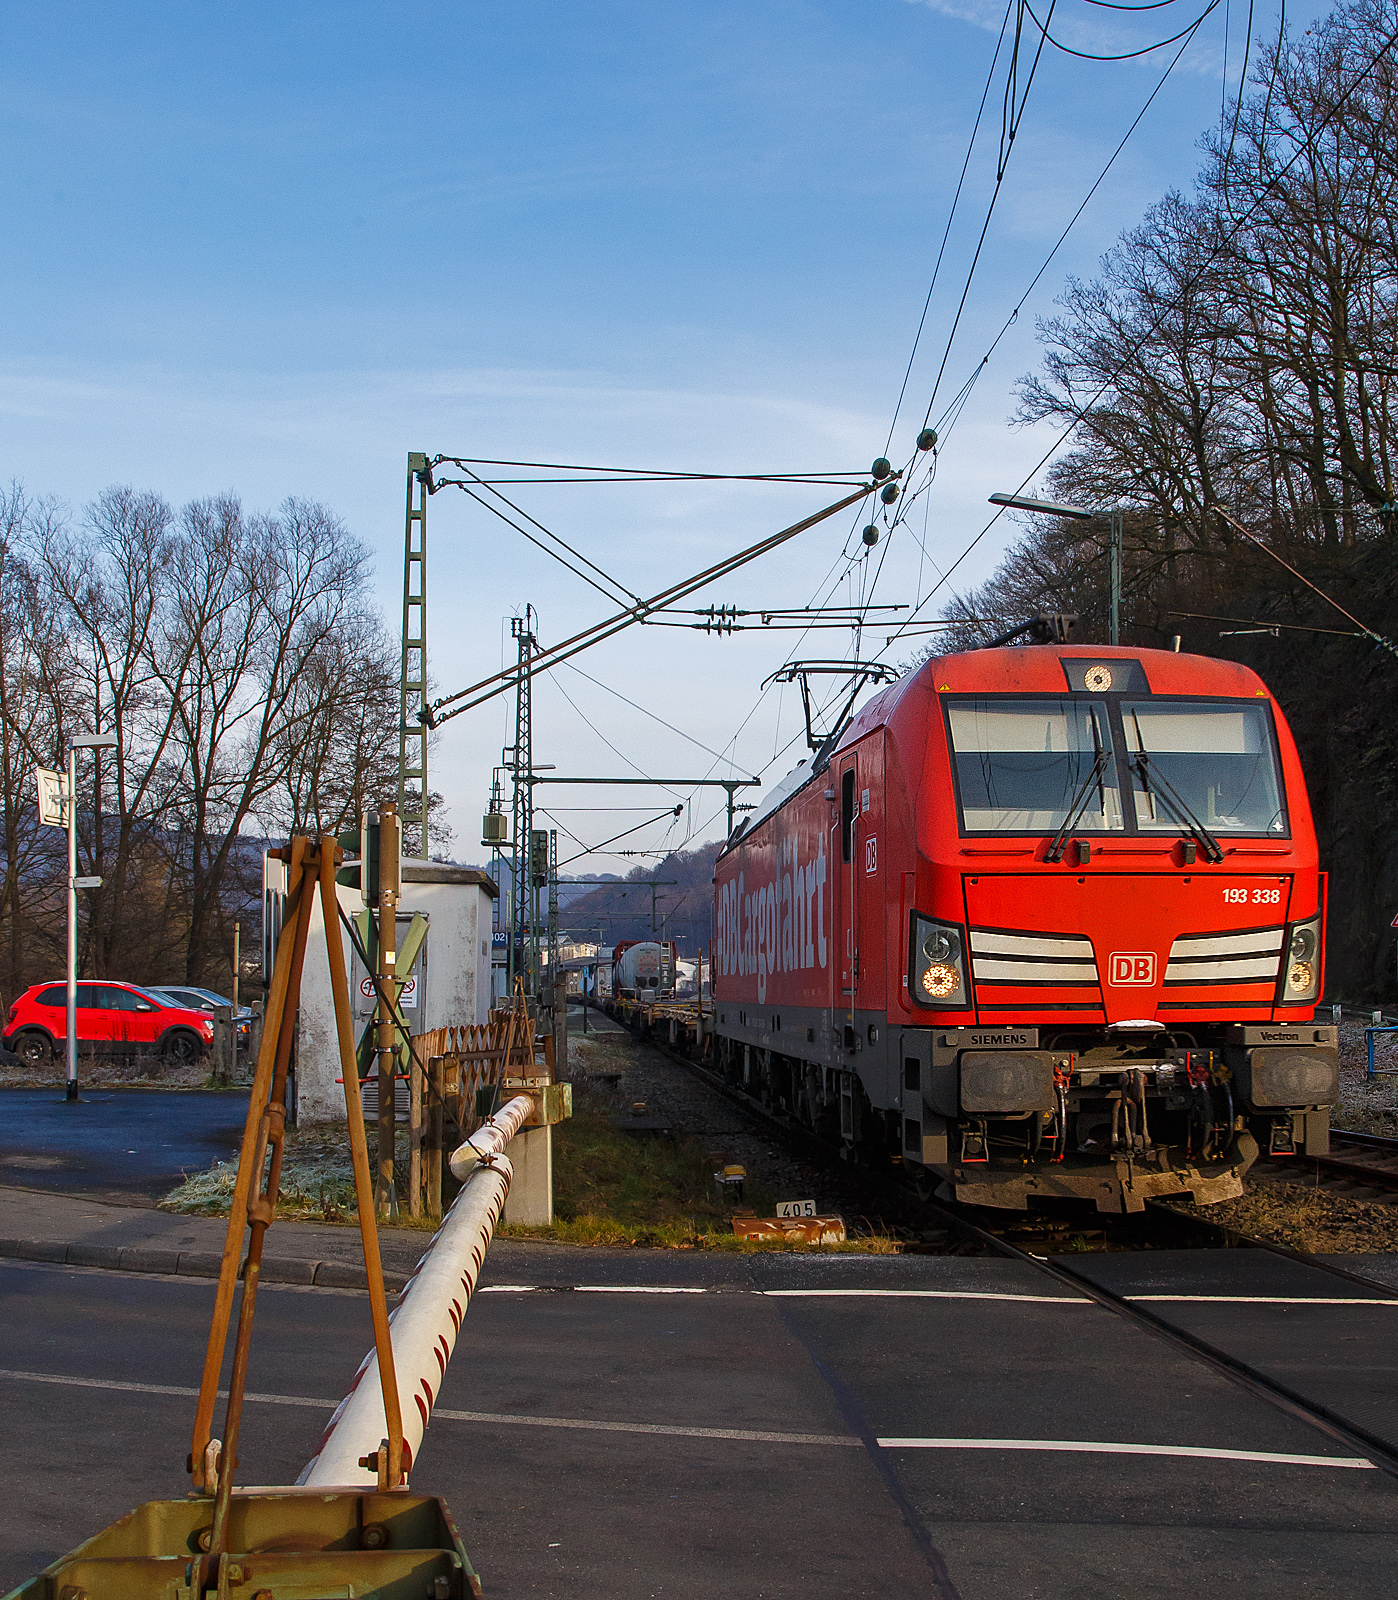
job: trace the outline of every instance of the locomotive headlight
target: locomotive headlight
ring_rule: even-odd
[[[1316,917],[1305,922],[1292,924],[1288,930],[1281,1000],[1282,1004],[1303,1004],[1318,999],[1320,968],[1320,918]]]
[[[909,989],[915,1002],[921,1006],[965,1007],[968,1003],[964,964],[964,942],[961,927],[933,921],[915,914],[913,918]]]
[[[936,1000],[944,1000],[954,992],[959,985],[960,977],[956,969],[946,963],[938,962],[927,967],[921,976],[921,987],[928,996]]]

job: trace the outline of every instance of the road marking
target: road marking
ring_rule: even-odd
[[[1373,1463],[1364,1458],[1332,1457],[1197,1447],[1106,1442],[1003,1439],[880,1437],[875,1442],[884,1449],[988,1450],[1152,1455],[1372,1470]],[[864,1440],[855,1436],[738,1429],[722,1429],[468,1411],[437,1407],[431,1418],[491,1426],[519,1426],[745,1442],[863,1448]],[[0,1379],[185,1398],[198,1397],[197,1388],[0,1369]],[[340,1402],[309,1396],[247,1393],[247,1402],[309,1408],[331,1413]]]
[[[107,1380],[6,1369],[0,1369],[0,1379],[4,1379],[123,1392],[141,1393],[177,1397],[197,1397],[200,1391],[194,1387],[162,1385],[116,1380]],[[312,1397],[246,1393],[245,1400],[272,1404],[313,1407],[333,1411],[341,1402]],[[218,1397],[227,1397],[227,1390],[218,1390]]]
[[[1221,1303],[1232,1304],[1341,1305],[1375,1305],[1398,1307],[1398,1298],[1330,1297],[1308,1296],[1288,1297],[1276,1296],[1160,1294],[1123,1296],[1127,1301],[1138,1302]]]
[[[612,1285],[577,1285],[574,1292],[665,1294],[704,1294],[712,1291],[706,1287]]]
[[[436,1408],[431,1417],[479,1424],[524,1426],[764,1443],[863,1447],[861,1438],[851,1436],[734,1429],[715,1429],[564,1418],[470,1412]]]
[[[778,1297],[815,1297],[936,1298],[966,1300],[1008,1301],[1070,1305],[1091,1305],[1095,1303],[1090,1298],[1062,1295],[1039,1295],[1005,1292],[923,1289],[786,1289],[757,1291],[765,1296]]]
[[[1006,1292],[930,1289],[830,1288],[753,1290],[722,1286],[698,1287],[618,1285],[483,1285],[476,1292],[513,1294],[563,1292],[615,1294],[743,1294],[764,1297],[917,1298],[1006,1301],[1068,1305],[1092,1305],[1090,1298],[1065,1295],[1040,1295]]]
[[[765,1443],[862,1447],[863,1440],[852,1436],[735,1429],[719,1429],[467,1411],[438,1407],[432,1411],[432,1421],[445,1420],[491,1425],[525,1426]],[[197,1388],[0,1369],[0,1379],[184,1398],[198,1397]],[[330,1414],[341,1402],[316,1397],[250,1393],[244,1395],[247,1402],[314,1408]],[[226,1397],[227,1391],[219,1390],[219,1398]]]
[[[886,1449],[983,1450],[1125,1454],[1246,1461],[1262,1463],[1376,1470],[1373,1462],[1361,1457],[1333,1457],[1201,1447],[1154,1445],[1115,1442],[1006,1439],[916,1438],[880,1437],[876,1442]]]

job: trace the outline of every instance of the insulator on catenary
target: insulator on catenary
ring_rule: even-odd
[[[875,524],[865,526],[862,533],[863,541],[866,546],[873,547],[878,543],[880,536],[880,530]]]
[[[898,486],[894,483],[887,483],[881,491],[881,498],[885,504],[891,504],[898,498],[899,492]]]
[[[881,482],[889,477],[892,471],[891,462],[886,458],[880,457],[873,462],[870,471],[875,482]]]
[[[918,450],[925,451],[932,449],[936,445],[938,437],[936,430],[931,428],[926,428],[918,435],[916,443]]]

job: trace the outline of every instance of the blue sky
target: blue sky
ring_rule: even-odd
[[[405,451],[730,471],[864,467],[882,448],[1004,9],[980,0],[712,0],[701,7],[607,3],[428,4],[40,5],[11,0],[0,15],[0,181],[9,247],[0,257],[0,473],[77,507],[112,481],[158,489],[176,501],[230,487],[261,508],[294,493],[326,500],[373,549],[386,616],[398,627]],[[1200,133],[1219,117],[1226,40],[1235,83],[1247,9],[1232,0],[1211,15],[974,389],[912,523],[889,541],[875,600],[914,602],[983,525],[986,493],[1015,486],[1052,441],[1050,434],[1009,428],[1015,378],[1035,364],[1034,317],[1166,188],[1191,184]],[[536,690],[536,758],[573,773],[783,773],[802,752],[795,692],[757,694],[797,636],[709,638],[634,629],[578,664],[725,758],[725,764],[571,672]],[[944,400],[971,372],[1174,52],[1109,65],[1044,52],[943,385]],[[649,593],[825,503],[820,489],[683,486],[520,490],[522,504],[639,592]],[[451,490],[431,507],[431,672],[446,691],[495,669],[512,612],[533,601],[547,643],[604,614],[601,599]],[[799,604],[866,593],[870,575],[840,557],[855,524],[846,515],[690,603]],[[997,87],[970,172],[893,452],[911,449],[989,195],[1000,118]],[[479,858],[476,829],[507,719],[501,704],[450,723],[434,753],[434,781],[449,797],[459,858]],[[1073,48],[1110,54],[1176,32],[1198,13],[1181,5],[1135,17],[1060,0],[1052,31]],[[637,836],[643,847],[715,836],[714,801],[657,792],[656,807],[686,801],[679,824]],[[591,844],[639,815],[558,812],[558,822]],[[1013,528],[1002,522],[955,573],[957,585],[984,577]],[[825,632],[802,652],[839,656],[847,638]],[[596,856],[576,870],[623,870],[635,860]],[[1257,8],[1254,40],[1275,31],[1275,12]]]

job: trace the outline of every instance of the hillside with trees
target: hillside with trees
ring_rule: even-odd
[[[1184,650],[1238,659],[1257,669],[1281,702],[1301,747],[1330,887],[1330,994],[1352,999],[1393,995],[1398,848],[1392,821],[1398,789],[1398,738],[1393,719],[1398,650],[1360,635],[1346,618],[1266,552],[1272,551],[1376,634],[1398,641],[1398,502],[1394,463],[1398,371],[1398,9],[1392,0],[1357,0],[1261,62],[1249,92],[1210,141],[1193,195],[1167,194],[1104,260],[1094,281],[1069,281],[1058,316],[1042,324],[1043,368],[1021,382],[1020,419],[1061,425],[1072,441],[1046,476],[1046,490],[1064,503],[1124,509],[1123,642],[1166,648],[1178,633]],[[1034,517],[987,584],[952,605],[953,648],[976,644],[1040,609],[1080,613],[1079,639],[1107,638],[1107,525]],[[1222,509],[1268,546],[1259,550],[1219,516]]]

